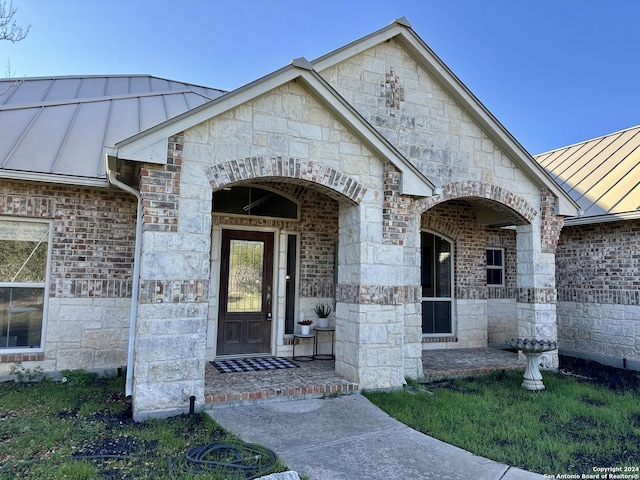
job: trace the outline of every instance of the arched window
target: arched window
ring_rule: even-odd
[[[293,201],[288,198],[273,191],[253,186],[238,186],[226,189],[215,192],[213,198],[213,212],[237,215],[298,219],[298,205]]]
[[[452,310],[453,292],[453,245],[444,238],[429,232],[421,232],[421,274],[422,296],[422,334],[453,334]]]

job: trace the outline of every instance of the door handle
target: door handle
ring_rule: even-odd
[[[267,310],[267,314],[266,319],[270,321],[271,319],[272,321],[271,304],[271,297],[272,299],[271,292],[271,286],[267,286],[266,302]]]

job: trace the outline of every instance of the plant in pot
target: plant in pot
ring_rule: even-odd
[[[302,319],[297,322],[301,327],[301,333],[304,335],[308,335],[310,326],[313,322],[312,320],[308,319]]]
[[[332,310],[330,306],[322,303],[318,303],[315,307],[314,310],[318,318],[318,325],[320,328],[324,328],[328,327],[328,317]]]

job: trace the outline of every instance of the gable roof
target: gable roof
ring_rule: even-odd
[[[555,183],[551,176],[546,172],[480,101],[413,30],[411,24],[405,17],[401,17],[386,27],[331,52],[313,61],[314,68],[321,72],[365,50],[392,39],[401,44],[417,62],[439,82],[441,86],[483,130],[514,162],[539,188],[547,188],[558,198],[557,211],[558,215],[575,216],[579,208],[567,193]]]
[[[297,58],[289,65],[231,92],[164,122],[123,141],[117,143],[114,149],[106,150],[109,156],[131,160],[162,164],[166,162],[167,141],[170,136],[199,124],[245,103],[282,85],[295,80],[297,84],[303,87],[371,150],[380,157],[389,161],[399,169],[402,175],[401,192],[406,194],[428,196],[433,194],[434,185],[391,144],[376,130],[321,77],[305,58]]]
[[[566,220],[566,225],[582,224],[640,218],[640,125],[628,129],[535,156],[536,161],[551,174],[560,185],[579,205],[582,212],[582,216]]]
[[[0,79],[0,132],[0,177],[7,178],[52,181],[59,183],[106,186],[106,178],[102,152],[105,145],[110,145],[222,95],[223,91],[147,75],[107,75],[100,76],[37,77],[20,79]]]

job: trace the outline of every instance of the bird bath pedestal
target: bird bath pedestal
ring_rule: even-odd
[[[520,350],[527,358],[527,366],[524,375],[524,379],[521,385],[524,389],[535,391],[543,390],[545,387],[542,381],[542,376],[539,369],[539,358],[543,353],[558,349],[557,342],[551,341],[517,338],[519,339],[512,339],[506,342],[508,346]]]

